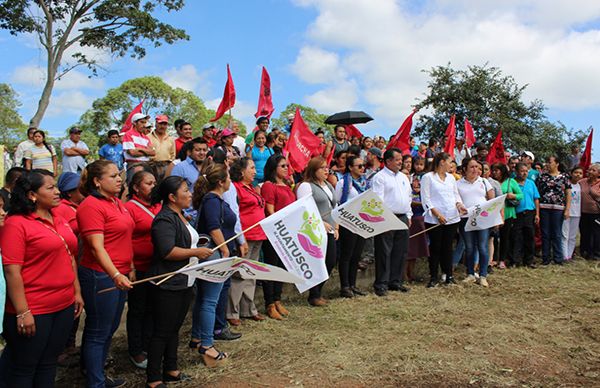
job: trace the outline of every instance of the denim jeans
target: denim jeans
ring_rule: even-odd
[[[557,263],[561,263],[564,258],[562,246],[562,234],[563,210],[549,209],[540,209],[540,223],[542,235],[542,259],[543,263],[549,263],[552,259]]]
[[[78,271],[82,294],[85,304],[86,317],[82,340],[81,354],[83,365],[86,371],[86,387],[91,388],[103,388],[105,383],[104,366],[110,346],[112,337],[119,325],[127,294],[125,291],[117,290],[99,294],[98,291],[106,288],[113,287],[114,283],[110,276],[103,272],[99,272],[85,267],[80,266]]]
[[[220,301],[221,291],[223,287],[223,283],[214,283],[198,279],[196,282],[197,289],[196,300],[194,306],[192,320],[192,338],[200,339],[202,346],[208,347],[213,345],[217,305]],[[227,294],[225,294],[225,305],[227,301]]]
[[[229,278],[222,284],[222,288],[219,294],[215,315],[214,333],[217,334],[219,333],[228,326],[226,318],[226,311],[228,300],[228,293],[231,283],[231,278]],[[202,292],[200,284],[199,284],[201,280],[196,280],[196,297],[193,308],[192,319],[191,338],[196,340],[201,338],[201,320]]]
[[[489,233],[489,229],[466,232],[464,229],[467,220],[461,222],[460,227],[461,239],[464,241],[466,254],[467,275],[474,275],[475,260],[477,255],[479,260],[479,272],[480,276],[485,277],[487,276],[487,269],[489,261],[488,243]]]

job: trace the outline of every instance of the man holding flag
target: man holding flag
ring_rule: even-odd
[[[408,243],[409,237],[408,230],[393,230],[385,232],[375,237],[375,254],[376,272],[374,286],[375,293],[379,296],[385,296],[388,290],[406,292],[410,290],[402,284],[402,277],[403,269],[408,250]],[[385,167],[372,178],[372,189],[403,223],[409,226],[412,215],[411,202],[411,187],[408,177],[401,172],[402,164],[402,152],[397,148],[392,148],[385,151],[383,156]]]

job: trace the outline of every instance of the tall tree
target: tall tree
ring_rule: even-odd
[[[38,126],[42,119],[48,106],[55,82],[75,68],[82,66],[86,67],[91,71],[91,75],[96,75],[101,65],[93,58],[88,57],[79,47],[91,47],[109,52],[114,57],[122,57],[128,54],[135,58],[143,58],[146,53],[145,44],[151,44],[156,47],[164,43],[172,44],[176,41],[189,38],[186,32],[161,21],[152,14],[180,10],[184,5],[184,0],[155,0],[151,1],[135,0],[0,0],[0,27],[15,35],[26,33],[34,33],[46,54],[45,82],[36,111],[30,122],[34,126]],[[65,58],[65,54],[69,49],[73,51],[69,58]]]
[[[469,67],[465,70],[455,70],[450,64],[423,71],[430,76],[427,96],[415,106],[423,112],[416,126],[415,133],[420,137],[433,137],[441,139],[451,116],[456,114],[457,134],[464,137],[464,122],[467,117],[475,131],[475,139],[489,145],[492,142],[499,130],[503,131],[504,146],[515,152],[529,150],[541,157],[554,153],[561,154],[568,152],[570,144],[580,144],[585,136],[581,131],[568,130],[562,123],[551,123],[544,114],[546,109],[542,101],[537,99],[527,103],[523,100],[523,93],[528,85],[521,86],[517,84],[513,77],[503,74],[499,68],[486,65]]]
[[[7,146],[10,150],[14,150],[15,146],[21,141],[25,139],[27,126],[22,120],[17,111],[21,105],[14,90],[9,85],[4,83],[0,83],[0,144]]]
[[[272,126],[282,128],[288,124],[288,115],[293,115],[296,111],[296,107],[300,109],[304,121],[314,133],[319,127],[326,132],[331,130],[331,126],[325,124],[325,119],[329,116],[319,113],[316,109],[309,107],[294,103],[291,103],[281,112],[278,118],[272,118]]]

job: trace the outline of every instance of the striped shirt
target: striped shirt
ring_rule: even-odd
[[[31,169],[44,169],[54,173],[53,156],[56,156],[56,152],[53,146],[49,144],[50,151],[43,144],[39,145],[34,145],[25,151],[24,159],[31,160]]]
[[[125,160],[131,162],[145,162],[150,160],[150,157],[145,155],[134,157],[129,154],[128,150],[131,150],[139,148],[150,148],[150,139],[146,135],[139,132],[135,129],[132,129],[124,134],[122,145],[123,143],[124,156]]]

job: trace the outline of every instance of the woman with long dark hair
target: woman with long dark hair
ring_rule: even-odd
[[[259,128],[254,134],[254,139],[252,148],[248,151],[246,156],[252,159],[255,165],[256,173],[253,183],[254,187],[255,186],[263,182],[264,178],[264,167],[268,158],[274,154],[274,150],[266,145],[267,139],[266,131]]]
[[[25,167],[27,170],[38,169],[44,169],[52,172],[55,177],[58,173],[57,162],[57,153],[53,145],[46,143],[45,132],[41,130],[36,130],[33,135],[33,140],[34,144],[28,149],[25,152],[24,158],[25,160]]]
[[[0,236],[0,247],[7,287],[6,313],[3,324],[6,343],[0,362],[0,376],[7,387],[53,387],[55,378],[57,359],[67,343],[74,318],[79,316],[83,309],[83,302],[76,272],[76,263],[74,254],[77,250],[77,240],[67,221],[54,212],[60,201],[60,196],[51,171],[35,169],[22,175],[17,181],[11,197],[10,212]]]
[[[291,188],[291,183],[288,178],[288,162],[282,154],[276,154],[268,159],[265,168],[265,181],[261,189],[261,193],[266,203],[266,215],[269,216],[289,205],[295,201],[296,197]],[[285,316],[289,315],[289,311],[284,307],[281,301],[282,283],[274,281],[263,281],[263,290],[267,314],[270,318],[281,320]],[[268,239],[263,242],[262,247],[266,263],[284,268],[283,264],[277,253]]]

